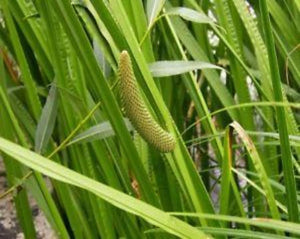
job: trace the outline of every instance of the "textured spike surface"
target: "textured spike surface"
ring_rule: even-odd
[[[173,136],[169,133],[164,130],[154,119],[147,108],[142,98],[141,93],[138,87],[133,71],[130,57],[127,51],[123,51],[120,56],[119,65],[119,70],[120,90],[122,102],[125,109],[125,113],[130,120],[137,131],[145,140],[147,142],[153,146],[158,150],[162,152],[169,152],[173,150],[175,146],[175,140]]]

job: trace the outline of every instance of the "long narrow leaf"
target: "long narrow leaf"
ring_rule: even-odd
[[[204,14],[188,8],[182,7],[175,7],[177,8],[172,8],[168,9],[165,13],[167,15],[177,15],[186,20],[194,22],[199,23],[213,24],[213,20]]]
[[[85,189],[95,194],[108,202],[121,209],[139,216],[148,221],[148,222],[182,238],[211,238],[199,230],[178,219],[177,219],[158,209],[148,204],[125,194],[105,185],[58,164],[33,152],[7,140],[0,138],[0,150],[9,155],[21,163],[31,168],[57,180]]]
[[[165,0],[147,0],[147,12],[148,22],[148,26],[151,26],[155,20],[157,16],[161,10],[164,4]]]
[[[163,77],[177,75],[189,72],[194,70],[209,69],[217,69],[222,70],[222,68],[218,66],[209,63],[197,61],[159,61],[149,64],[149,67],[151,72],[154,77]]]
[[[277,108],[276,111],[279,130],[281,150],[282,150],[282,160],[285,182],[287,190],[287,204],[289,215],[289,220],[296,222],[300,221],[299,220],[299,215],[298,206],[296,203],[296,184],[294,174],[292,159],[292,153],[291,151],[288,133],[288,122],[286,118],[286,111],[282,108]],[[273,68],[271,72],[272,83],[274,90],[274,97],[276,101],[282,102],[284,98],[282,90],[280,75],[273,36],[272,32],[270,19],[268,11],[268,7],[265,0],[261,0],[260,3],[261,12],[262,14],[263,26],[266,36],[266,40],[269,57],[269,63],[270,69]]]
[[[235,122],[229,125],[234,128],[240,137],[247,150],[255,168],[258,173],[259,177],[266,194],[266,198],[268,202],[273,219],[280,219],[280,217],[278,209],[276,205],[276,201],[274,195],[274,193],[269,182],[265,169],[259,155],[257,150],[253,142],[242,127],[241,127],[239,123]]]
[[[77,143],[90,142],[96,140],[104,139],[115,135],[115,133],[109,121],[107,121],[94,126],[93,126],[90,128],[74,137],[74,138],[68,145],[74,144]],[[134,129],[129,120],[127,119],[125,119],[125,123],[127,127],[128,130],[131,131]]]
[[[39,153],[43,152],[43,150],[47,145],[51,137],[54,128],[58,107],[58,98],[57,89],[55,85],[56,84],[53,84],[50,89],[48,97],[44,107],[39,121],[37,127],[35,138],[35,150],[38,154]]]

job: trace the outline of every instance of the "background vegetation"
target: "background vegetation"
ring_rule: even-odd
[[[11,187],[2,197],[13,195],[19,221],[26,238],[36,238],[28,196],[32,195],[59,238],[233,238],[271,238],[300,237],[298,184],[300,169],[299,101],[300,73],[300,0],[294,0],[165,0],[2,0],[0,4],[1,12],[0,41],[1,52],[0,69],[0,148],[5,165],[7,178]],[[117,73],[119,56],[122,50],[129,51],[140,90],[147,107],[159,124],[176,138],[176,147],[171,153],[161,153],[143,140],[125,117],[120,98]],[[53,190],[49,190],[42,175],[50,176]]]

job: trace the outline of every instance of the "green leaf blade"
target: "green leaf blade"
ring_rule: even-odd
[[[149,64],[149,68],[151,72],[153,77],[164,77],[178,75],[192,71],[196,70],[209,69],[217,69],[221,70],[224,69],[220,67],[210,63],[198,61],[159,61]]]
[[[54,127],[57,113],[58,109],[58,95],[56,86],[53,84],[49,92],[44,108],[43,108],[41,116],[37,126],[35,137],[35,151],[39,153],[43,152],[43,150],[47,145],[51,137]]]

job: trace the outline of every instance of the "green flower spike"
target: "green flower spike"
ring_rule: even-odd
[[[154,119],[147,108],[145,103],[143,99],[133,72],[131,60],[129,55],[127,51],[123,51],[120,56],[119,65],[119,71],[120,89],[121,99],[127,116],[137,131],[142,137],[147,142],[158,150],[162,152],[168,152],[172,151],[175,147],[175,140],[173,136],[169,133],[164,130]]]

